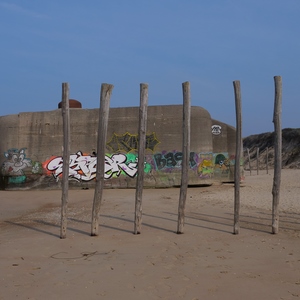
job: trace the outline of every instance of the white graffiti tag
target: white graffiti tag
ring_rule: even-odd
[[[75,154],[70,154],[69,173],[69,177],[81,181],[89,181],[95,178],[96,176],[97,159],[95,156],[85,155],[80,151]],[[123,172],[127,175],[131,177],[135,176],[137,172],[137,157],[135,162],[127,161],[126,155],[122,154],[114,154],[110,157],[105,155],[105,165],[104,178],[107,179],[111,178],[114,175],[119,176]],[[63,158],[60,156],[54,158],[50,160],[46,166],[47,170],[52,172],[53,176],[58,180],[63,171]]]
[[[114,154],[110,159],[107,155],[105,158],[105,179],[107,179],[111,178],[113,174],[116,174],[116,176],[120,176],[121,171],[124,171],[128,176],[133,177],[136,175],[137,171],[137,159],[136,157],[136,162],[130,162],[126,164],[127,159],[126,155],[122,154]]]

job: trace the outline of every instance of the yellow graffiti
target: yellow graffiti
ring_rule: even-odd
[[[213,172],[214,168],[213,163],[211,160],[207,160],[205,159],[199,164],[198,169],[198,173],[203,175],[207,175],[211,176]]]

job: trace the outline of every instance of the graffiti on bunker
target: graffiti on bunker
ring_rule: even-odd
[[[231,166],[230,160],[228,157],[228,153],[216,153],[213,155],[214,165],[214,171],[216,176],[227,176],[227,175],[229,172],[230,164]]]
[[[154,156],[153,156],[157,170],[166,170],[174,168],[181,168],[182,163],[183,153],[178,151],[168,152],[164,151],[164,152],[154,154]],[[194,168],[197,164],[196,156],[197,158],[197,156],[195,152],[191,152],[190,155],[189,160],[189,164],[190,168]]]
[[[212,132],[212,134],[215,135],[220,135],[221,133],[221,129],[223,128],[219,125],[213,125],[211,126]]]
[[[105,154],[105,171],[104,178],[109,179],[113,177],[119,177],[120,175],[124,175],[133,178],[137,175],[137,166],[138,162],[137,155],[132,153],[122,154],[124,153],[116,153],[114,154]],[[80,181],[90,181],[96,178],[97,157],[82,153],[83,152],[79,151],[75,154],[70,154],[69,173],[69,178],[71,178]],[[57,180],[62,176],[63,168],[63,156],[54,156],[42,164],[44,168],[48,174],[52,174]],[[145,165],[144,171],[149,173],[151,167],[147,162]]]
[[[228,153],[200,153],[190,152],[189,161],[189,165],[190,169],[194,170],[198,177],[204,179],[211,178],[215,175],[220,175],[224,176],[229,174],[229,167],[232,161],[228,159]],[[181,168],[183,155],[182,152],[175,151],[171,152],[165,152],[159,153],[154,154],[153,157],[155,169],[158,171],[171,172],[175,169]]]
[[[214,172],[213,153],[200,153],[199,156],[199,164],[197,170],[198,174],[200,178],[210,178],[213,176]]]
[[[6,159],[2,165],[1,172],[4,175],[9,176],[9,182],[14,183],[21,183],[26,181],[26,176],[24,172],[24,169],[32,166],[32,162],[30,158],[26,158],[25,148],[20,149],[12,148],[3,153]]]
[[[211,178],[217,168],[217,173],[221,171],[223,173],[228,172],[228,159],[224,156],[227,154],[200,153],[190,152],[189,167],[197,172],[199,178]],[[131,153],[124,154],[122,153],[116,153],[112,154],[106,154],[105,159],[105,171],[104,178],[108,179],[122,175],[132,178],[136,177],[138,159],[137,154]],[[90,181],[96,178],[96,173],[97,159],[95,156],[78,151],[76,154],[70,154],[69,173],[69,178],[75,179],[79,181]],[[183,155],[182,152],[174,151],[172,152],[167,152],[157,153],[153,155],[147,155],[145,159],[144,172],[149,173],[152,169],[165,172],[172,172],[172,170],[181,168]],[[54,156],[42,164],[47,173],[52,174],[57,180],[62,176],[63,168],[63,156]]]
[[[114,152],[118,152],[122,151],[127,153],[131,151],[137,151],[138,149],[138,135],[136,134],[131,134],[127,132],[125,134],[119,135],[115,133],[114,133],[109,142],[107,142],[107,146]],[[146,149],[150,150],[153,152],[156,145],[160,143],[156,137],[155,131],[154,133],[146,135]]]
[[[57,181],[61,178],[63,170],[63,156],[53,156],[42,164],[39,162],[35,162],[25,156],[25,148],[17,149],[13,148],[4,153],[6,160],[2,165],[1,171],[2,175],[7,176],[10,183],[25,183],[31,174],[44,174],[53,176]],[[234,156],[228,157],[228,153],[199,153],[191,152],[189,158],[189,168],[194,171],[196,177],[204,179],[219,176],[224,177],[228,175],[230,170],[230,166],[235,163]],[[137,175],[138,158],[136,153],[121,153],[105,154],[105,171],[104,178],[109,179],[123,176],[133,178]],[[153,154],[145,155],[144,170],[146,174],[150,173],[154,175],[156,171],[168,173],[176,172],[181,168],[183,155],[181,151],[164,151]],[[69,174],[69,178],[85,182],[93,180],[96,176],[97,158],[95,155],[86,154],[81,151],[70,155]]]

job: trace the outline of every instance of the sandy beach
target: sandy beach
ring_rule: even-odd
[[[188,189],[184,234],[176,235],[179,188],[159,189],[143,189],[143,221],[141,234],[133,235],[135,193],[134,189],[104,190],[100,219],[99,237],[91,237],[91,216],[94,190],[69,190],[67,239],[60,239],[60,216],[61,190],[29,191],[0,191],[0,258],[1,280],[0,299],[177,299],[244,299],[300,299],[300,170],[284,169],[282,173],[280,207],[279,234],[271,235],[273,170],[261,171],[259,175],[246,173],[245,180],[241,186],[240,234],[233,235],[234,184],[225,184],[206,187],[192,187]]]

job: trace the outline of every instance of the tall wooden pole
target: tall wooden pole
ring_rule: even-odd
[[[69,170],[70,148],[70,129],[69,106],[69,83],[62,83],[62,106],[63,128],[63,166],[62,189],[62,195],[61,218],[61,222],[60,239],[66,239],[67,223],[67,215],[68,193],[69,183],[68,179],[69,175]]]
[[[105,153],[107,133],[108,122],[110,101],[110,97],[114,86],[110,84],[102,84],[101,87],[100,103],[99,116],[98,130],[97,149],[97,159],[96,182],[94,197],[92,215],[91,236],[97,236],[99,229],[99,215],[102,199],[103,187],[104,183],[105,161]]]
[[[177,233],[179,234],[183,233],[185,216],[185,209],[187,192],[188,184],[188,170],[189,166],[190,144],[190,122],[191,110],[190,83],[185,81],[182,85],[183,93],[183,150],[182,167],[181,182],[179,202],[178,209],[178,218]]]
[[[138,142],[139,140],[138,151],[138,170],[136,187],[135,210],[134,234],[141,234],[142,214],[142,198],[144,178],[144,167],[146,143],[147,118],[148,91],[148,84],[142,83],[140,86],[140,97],[139,120],[139,137]]]
[[[256,154],[256,159],[257,171],[257,175],[259,175],[259,147],[257,147],[256,151],[257,149]]]
[[[269,154],[269,150],[267,146],[266,151],[266,173],[268,174],[269,173],[268,170],[268,166]]]
[[[281,179],[282,157],[282,133],[281,122],[282,100],[282,80],[281,76],[274,76],[275,87],[275,91],[274,112],[273,119],[275,135],[274,154],[275,158],[274,165],[274,173],[272,193],[273,197],[272,210],[272,233],[277,234],[279,230],[279,211],[280,189]]]
[[[250,173],[250,177],[251,175],[251,168],[250,157],[249,148],[247,148],[248,161]]]
[[[236,145],[235,162],[235,166],[234,171],[235,169],[234,178],[235,185],[234,202],[234,227],[233,234],[239,234],[240,226],[239,222],[240,206],[240,164],[241,158],[242,136],[242,124],[241,101],[241,96],[240,81],[233,81],[235,97],[236,115]]]

